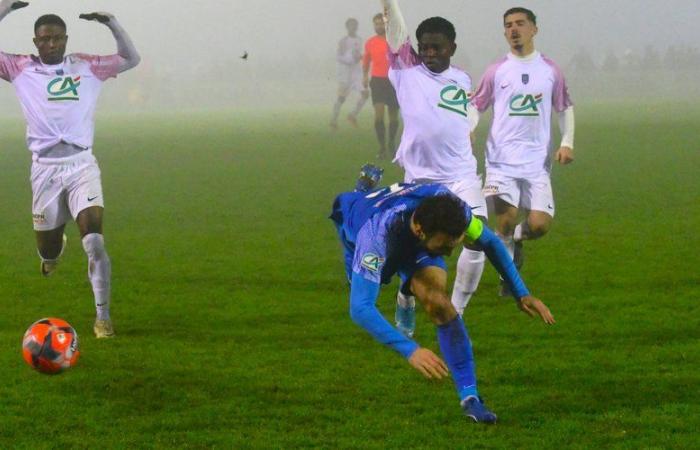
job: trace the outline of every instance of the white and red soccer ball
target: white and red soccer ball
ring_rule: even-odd
[[[40,372],[47,374],[56,374],[64,371],[75,365],[79,357],[78,335],[72,326],[64,320],[56,318],[46,318],[33,323],[24,334],[23,343],[23,358],[33,368]]]

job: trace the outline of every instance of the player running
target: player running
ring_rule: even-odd
[[[472,149],[467,109],[472,83],[469,75],[450,63],[456,49],[456,34],[453,24],[440,16],[424,20],[417,28],[418,52],[413,49],[397,0],[383,0],[387,22],[387,38],[391,51],[389,77],[397,92],[404,125],[404,130],[395,160],[405,171],[405,183],[438,182],[448,187],[453,193],[472,207],[474,214],[485,224],[488,213],[482,190],[482,181]],[[465,246],[459,256],[452,298],[456,310],[461,315],[478,285],[484,269],[485,257],[479,247]],[[411,337],[415,328],[415,300],[399,292],[397,296],[396,322],[399,329]]]
[[[470,207],[441,184],[396,184],[390,187],[367,192],[357,191],[340,194],[335,200],[331,216],[344,249],[345,268],[350,287],[350,317],[377,340],[401,354],[417,370],[428,378],[441,378],[451,373],[464,413],[476,422],[495,423],[498,418],[483,403],[478,393],[471,344],[463,321],[453,306],[447,293],[447,274],[443,255],[449,255],[457,246],[466,245],[482,248],[510,286],[519,308],[531,316],[539,315],[546,324],[554,324],[554,318],[545,304],[529,294],[502,242],[473,215]],[[437,327],[438,342],[446,363],[429,349],[422,347],[390,325],[375,306],[381,285],[389,283],[395,273],[401,278],[401,291],[407,295],[415,295],[422,303],[430,318]],[[357,187],[367,186],[361,179]],[[370,172],[363,168],[363,176]]]
[[[330,124],[331,128],[335,130],[338,126],[338,118],[342,106],[347,98],[353,91],[360,95],[353,111],[348,116],[348,120],[353,126],[357,126],[357,116],[368,99],[369,91],[362,84],[362,68],[361,64],[362,56],[362,39],[357,35],[358,25],[358,21],[354,18],[348,18],[345,25],[348,34],[339,41],[336,58],[337,64],[338,88],[338,96],[334,106],[333,113]]]
[[[386,37],[386,30],[382,13],[374,16],[373,23],[376,34],[365,43],[365,51],[362,62],[363,68],[363,84],[365,88],[370,88],[375,115],[374,123],[376,136],[380,146],[377,158],[383,159],[389,156],[393,157],[395,149],[395,138],[399,127],[398,116],[398,103],[395,91],[388,78],[389,63],[388,58],[388,47]],[[388,151],[387,148],[386,129],[384,118],[386,109],[388,109],[389,124],[388,137]],[[371,69],[371,81],[370,78],[370,67]]]
[[[563,165],[573,162],[574,126],[574,109],[563,74],[555,63],[534,49],[534,38],[538,30],[534,13],[526,8],[511,8],[504,15],[505,36],[510,46],[510,53],[489,67],[483,77],[469,107],[473,130],[478,123],[479,115],[493,105],[493,116],[486,149],[486,179],[483,192],[493,205],[496,218],[496,231],[514,257],[517,266],[522,267],[522,241],[539,238],[548,232],[555,212],[550,176],[551,168],[551,110],[557,111],[562,138],[560,146],[553,158]],[[525,211],[526,219],[517,224],[519,210]],[[507,295],[507,286],[502,282],[501,295]]]
[[[0,52],[0,77],[13,84],[27,123],[27,146],[32,154],[31,181],[33,198],[32,211],[42,275],[47,276],[54,271],[65,246],[64,227],[70,216],[76,221],[88,259],[88,276],[92,286],[96,308],[95,334],[97,338],[109,338],[115,335],[110,316],[111,263],[106,251],[102,233],[103,203],[100,171],[92,151],[94,131],[94,112],[102,83],[109,78],[134,67],[139,63],[140,57],[127,34],[111,13],[80,14],[81,19],[98,21],[110,29],[117,43],[117,54],[108,56],[77,54],[65,55],[67,39],[65,22],[57,15],[42,15],[35,23],[33,40],[39,55],[17,55]],[[0,21],[14,10],[28,6],[27,2],[12,0],[1,0],[0,5]]]

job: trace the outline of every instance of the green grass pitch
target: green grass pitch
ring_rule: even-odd
[[[29,156],[23,145],[23,122],[17,118],[0,120],[1,261],[0,283],[0,448],[544,448],[697,448],[700,425],[700,280],[700,145],[697,137],[700,109],[688,103],[651,105],[589,104],[577,107],[577,161],[570,167],[554,169],[557,214],[552,232],[540,241],[526,246],[525,279],[532,291],[549,305],[559,323],[549,328],[519,312],[512,301],[496,298],[497,275],[489,266],[465,317],[474,346],[481,392],[501,421],[493,428],[471,424],[461,415],[451,381],[427,382],[399,356],[377,344],[350,320],[339,247],[328,215],[333,195],[352,186],[360,165],[373,158],[375,148],[368,111],[359,131],[344,128],[331,135],[323,111],[99,116],[95,148],[102,170],[106,201],[106,243],[113,262],[113,316],[118,338],[97,342],[91,330],[94,311],[83,252],[74,224],[68,228],[68,250],[55,276],[45,280],[39,275],[30,215]],[[77,368],[58,376],[43,376],[21,361],[21,337],[28,324],[47,315],[67,319],[80,333],[82,354]],[[437,352],[435,331],[419,310],[417,340]],[[379,304],[385,314],[392,315],[395,285],[383,289]],[[399,181],[400,171],[390,166],[384,181]],[[486,128],[480,128],[478,143],[484,143]]]

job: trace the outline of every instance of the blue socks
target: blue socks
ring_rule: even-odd
[[[437,326],[437,334],[440,348],[452,376],[461,402],[470,396],[478,396],[476,381],[475,367],[471,344],[462,317],[458,316],[456,318],[445,324]]]

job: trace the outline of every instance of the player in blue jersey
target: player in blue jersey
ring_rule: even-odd
[[[412,366],[428,378],[442,378],[451,373],[464,413],[476,422],[496,423],[496,415],[486,408],[478,394],[472,348],[463,320],[457,313],[447,292],[447,275],[444,257],[461,245],[479,245],[509,285],[519,308],[531,316],[539,316],[546,324],[554,324],[554,318],[544,303],[530,295],[501,240],[477,218],[472,216],[470,207],[441,184],[395,184],[390,187],[371,191],[364,191],[370,183],[359,182],[356,191],[340,194],[335,200],[330,218],[334,221],[344,250],[345,266],[350,288],[350,316],[376,339],[404,356]],[[436,326],[439,345],[445,361],[400,332],[383,317],[375,305],[381,284],[388,284],[395,273],[401,278],[401,291],[417,297]],[[365,181],[367,172],[363,167]]]

